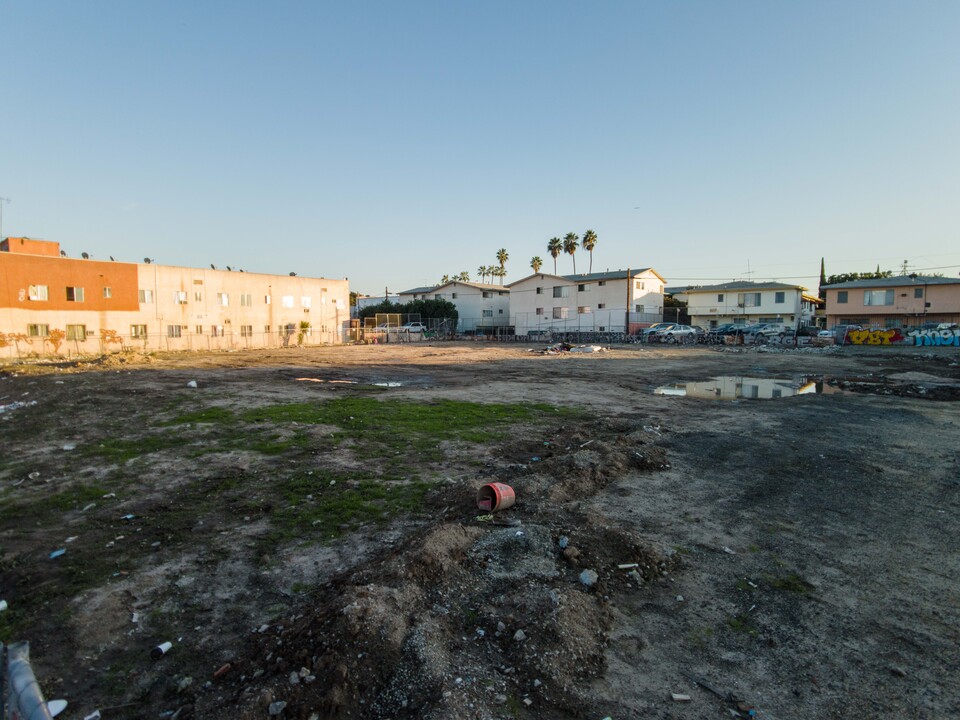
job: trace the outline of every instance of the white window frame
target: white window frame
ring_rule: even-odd
[[[49,301],[49,287],[46,285],[29,285],[28,290],[28,298],[32,301]]]

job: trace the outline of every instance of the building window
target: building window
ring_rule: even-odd
[[[717,296],[717,301],[718,303],[724,301],[724,295],[723,293],[719,293]]]
[[[452,299],[457,299],[458,295],[457,293],[452,293]],[[334,300],[334,303],[336,303],[336,300]]]
[[[569,286],[553,286],[553,298],[564,298],[569,297]]]
[[[434,299],[437,300],[442,300],[442,294],[435,294]],[[489,295],[486,293],[484,293],[484,297],[486,297]]]
[[[265,295],[264,298],[264,303],[268,305],[272,304],[271,303],[271,296],[269,295]]]
[[[225,307],[229,306],[229,293],[217,293],[217,304]]]
[[[197,325],[196,324],[194,333],[197,335],[203,335],[203,326],[201,325]]]
[[[775,304],[781,304],[785,303],[785,292],[781,291],[775,293]]]
[[[66,289],[66,300],[69,302],[84,302],[84,288],[80,287],[71,287],[69,285]]]
[[[27,335],[30,337],[39,337],[44,338],[49,336],[49,324],[30,324],[28,327],[28,331]]]
[[[153,290],[149,289],[138,289],[138,298],[139,302],[145,304],[149,304],[153,303]]]
[[[864,293],[864,306],[890,306],[894,304],[894,289],[888,289],[886,290],[866,290]]]
[[[306,309],[310,309],[312,301],[310,296],[301,296],[301,306]]]
[[[755,307],[761,305],[761,293],[740,293],[738,296],[738,304],[742,307]]]
[[[85,325],[66,325],[66,340],[85,341],[87,334]]]
[[[241,307],[252,307],[252,294],[246,293],[240,293],[240,303]]]
[[[846,304],[848,301],[848,291],[838,291],[837,296],[837,304]]]
[[[635,312],[638,313],[644,313],[645,309],[644,311],[645,306],[641,304],[637,304],[636,306],[635,304]]]
[[[282,308],[294,308],[294,297],[292,296],[286,295],[282,297]]]
[[[482,310],[482,316],[486,318],[487,317],[492,317],[493,313],[492,309],[486,309]]]
[[[578,292],[589,292],[590,290],[590,285],[588,284],[578,284]]]
[[[569,315],[569,309],[566,307],[553,307],[553,319],[567,319]]]
[[[28,293],[29,300],[34,301],[47,301],[49,294],[47,285],[30,285]]]
[[[578,314],[589,314],[592,312],[590,306],[579,306],[578,309]]]
[[[264,333],[268,336],[271,331],[271,326],[269,325],[265,325],[264,328]]]
[[[924,297],[924,293],[923,288],[915,288],[914,291],[914,298],[918,298],[919,299]]]
[[[604,309],[606,308],[606,304],[604,303],[598,303],[597,307],[599,308],[597,309]]]
[[[492,293],[488,291],[483,291],[481,296],[485,299],[491,298],[492,297]],[[439,299],[439,296],[436,298]]]
[[[541,317],[544,313],[544,308],[540,307],[539,307],[535,309],[535,314]]]
[[[136,339],[147,339],[147,325],[130,325],[130,332],[131,338]]]
[[[173,299],[176,304],[187,304],[187,291],[173,291]]]
[[[108,299],[112,298],[112,288],[110,287],[104,287],[103,290],[103,298]]]
[[[498,314],[502,315],[503,313],[503,309],[498,309]]]
[[[194,279],[193,282],[194,285],[203,285],[203,280],[201,279]]]
[[[195,289],[194,294],[194,302],[197,303],[202,303],[202,291],[196,291]]]
[[[606,281],[604,280],[602,280],[598,282],[599,287],[600,286],[604,286],[606,285]]]
[[[224,330],[223,326],[211,325],[211,336],[216,337],[220,337],[224,336]]]
[[[167,338],[180,338],[182,335],[182,329],[180,325],[167,325]]]
[[[645,286],[643,282],[639,281],[635,281],[635,289],[637,290],[641,290],[645,289]]]
[[[539,295],[543,294],[543,288],[541,287],[536,287],[536,289],[535,294]]]
[[[241,325],[241,337],[252,337],[253,333],[252,332],[252,325]]]

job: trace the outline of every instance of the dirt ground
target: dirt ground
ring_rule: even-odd
[[[0,641],[29,640],[34,668],[47,699],[65,698],[67,720],[100,711],[103,718],[612,718],[960,718],[960,360],[955,348],[843,348],[799,349],[627,346],[593,354],[541,355],[534,346],[472,343],[341,347],[201,354],[117,355],[81,362],[0,367],[0,596],[10,607],[0,614]],[[721,377],[780,379],[775,399],[721,399],[675,385]],[[497,480],[515,488],[516,506],[488,516],[475,506],[477,487]],[[151,660],[151,648],[171,641],[167,655]]]

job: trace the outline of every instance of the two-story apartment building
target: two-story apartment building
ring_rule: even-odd
[[[886,278],[853,281],[822,286],[826,293],[826,311],[828,327],[840,325],[860,325],[864,327],[889,328],[908,328],[917,327],[925,323],[957,323],[960,319],[960,279],[917,275],[913,274]]]
[[[812,324],[818,298],[804,293],[805,287],[775,282],[734,281],[721,284],[688,288],[676,296],[687,301],[691,324],[708,328],[729,323],[744,324],[767,323],[782,323],[792,327]]]
[[[452,303],[457,309],[458,315],[457,333],[491,333],[510,325],[510,291],[508,287],[492,284],[457,281],[452,281],[438,286],[413,288],[400,293],[400,303],[407,303],[414,300],[425,299],[445,300]]]
[[[510,316],[517,335],[539,334],[547,332],[635,332],[638,328],[663,320],[664,279],[652,268],[561,276],[544,273],[534,274],[510,284]]]
[[[349,319],[349,281],[181,267],[147,263],[131,263],[62,257],[59,243],[25,238],[6,238],[0,246],[0,355],[12,356],[25,353],[86,353],[126,347],[173,350],[242,348],[342,342],[344,325]]]

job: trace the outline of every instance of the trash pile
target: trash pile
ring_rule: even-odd
[[[541,355],[557,355],[565,353],[591,353],[606,352],[610,349],[597,345],[575,345],[565,342],[561,342],[542,348],[531,348],[527,350],[529,352]]]

